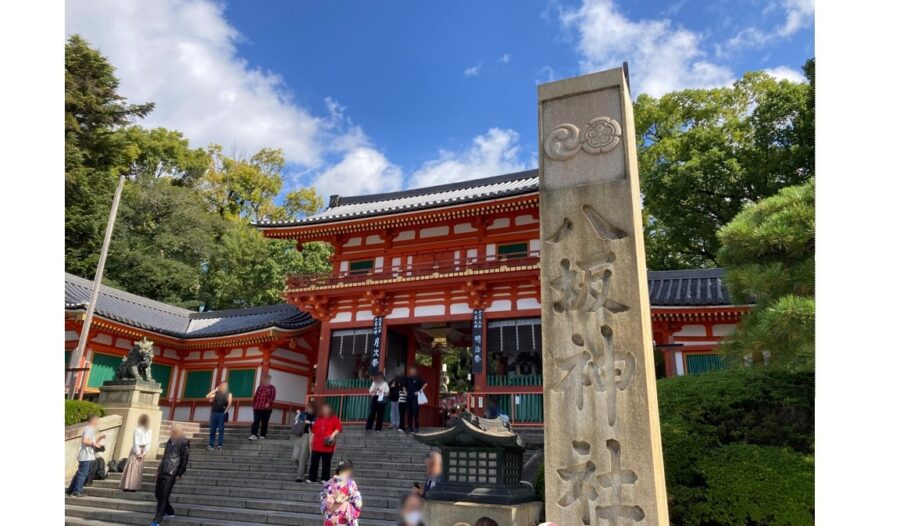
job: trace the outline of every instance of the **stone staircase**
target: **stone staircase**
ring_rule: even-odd
[[[267,440],[247,441],[249,431],[247,426],[226,427],[224,448],[221,452],[207,451],[208,429],[206,425],[191,431],[191,457],[186,474],[175,486],[171,500],[177,516],[163,522],[168,525],[200,526],[280,524],[284,525],[321,526],[322,517],[319,511],[319,484],[296,483],[296,466],[290,460],[292,449],[288,426],[270,426]],[[389,430],[366,434],[361,427],[347,426],[339,438],[332,468],[342,459],[351,459],[355,467],[355,477],[364,501],[361,523],[367,526],[394,526],[396,522],[399,498],[424,477],[424,458],[431,448],[415,441],[412,436]],[[147,460],[145,464],[144,482],[140,492],[124,493],[118,487],[121,474],[112,472],[107,480],[95,482],[85,489],[85,496],[80,498],[66,497],[65,514],[66,525],[150,524],[155,510],[154,477],[159,460]]]

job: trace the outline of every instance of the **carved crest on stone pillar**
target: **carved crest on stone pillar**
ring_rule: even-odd
[[[549,158],[559,161],[567,160],[574,157],[582,150],[591,155],[604,154],[610,152],[621,142],[622,132],[619,122],[609,117],[601,116],[590,120],[582,131],[577,126],[568,123],[560,124],[548,133],[543,142],[544,151]]]

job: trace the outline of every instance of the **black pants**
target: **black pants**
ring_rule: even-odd
[[[378,396],[372,396],[371,398],[369,414],[365,428],[367,430],[371,430],[374,422],[376,432],[377,431],[381,431],[383,423],[384,415],[387,404],[386,401],[378,402]]]
[[[311,456],[310,463],[309,480],[315,482],[320,481],[328,481],[331,477],[331,461],[334,453],[327,453],[312,451]],[[322,465],[321,470],[321,478],[318,478],[318,472],[320,461]]]
[[[268,425],[272,411],[271,409],[265,410],[260,410],[254,409],[253,412],[254,417],[251,429],[251,435],[265,437],[267,433]]]
[[[176,475],[159,474],[156,481],[155,494],[157,502],[156,513],[153,522],[160,523],[164,515],[174,515],[174,510],[169,502],[170,495],[174,486],[176,479]]]
[[[409,424],[408,428],[418,432],[419,426],[419,408],[417,393],[408,396],[407,401],[407,406],[406,410],[409,417]]]
[[[406,422],[407,404],[406,402],[399,402],[399,418],[400,422],[399,427],[400,430],[405,430],[406,426]]]

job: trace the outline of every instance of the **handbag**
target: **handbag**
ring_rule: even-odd
[[[306,416],[306,412],[301,412],[297,417],[291,428],[291,434],[294,436],[301,436],[305,433],[306,423],[305,425]]]
[[[424,392],[420,390],[417,395],[418,397],[418,405],[426,405],[428,401],[427,397]]]

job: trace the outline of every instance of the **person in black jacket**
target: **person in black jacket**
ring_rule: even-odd
[[[175,425],[172,429],[170,437],[166,443],[164,452],[160,461],[156,481],[155,494],[157,502],[156,513],[151,526],[158,526],[162,518],[174,517],[175,513],[169,501],[170,496],[176,480],[181,478],[186,470],[189,458],[190,446],[189,442],[184,436],[181,426]]]

